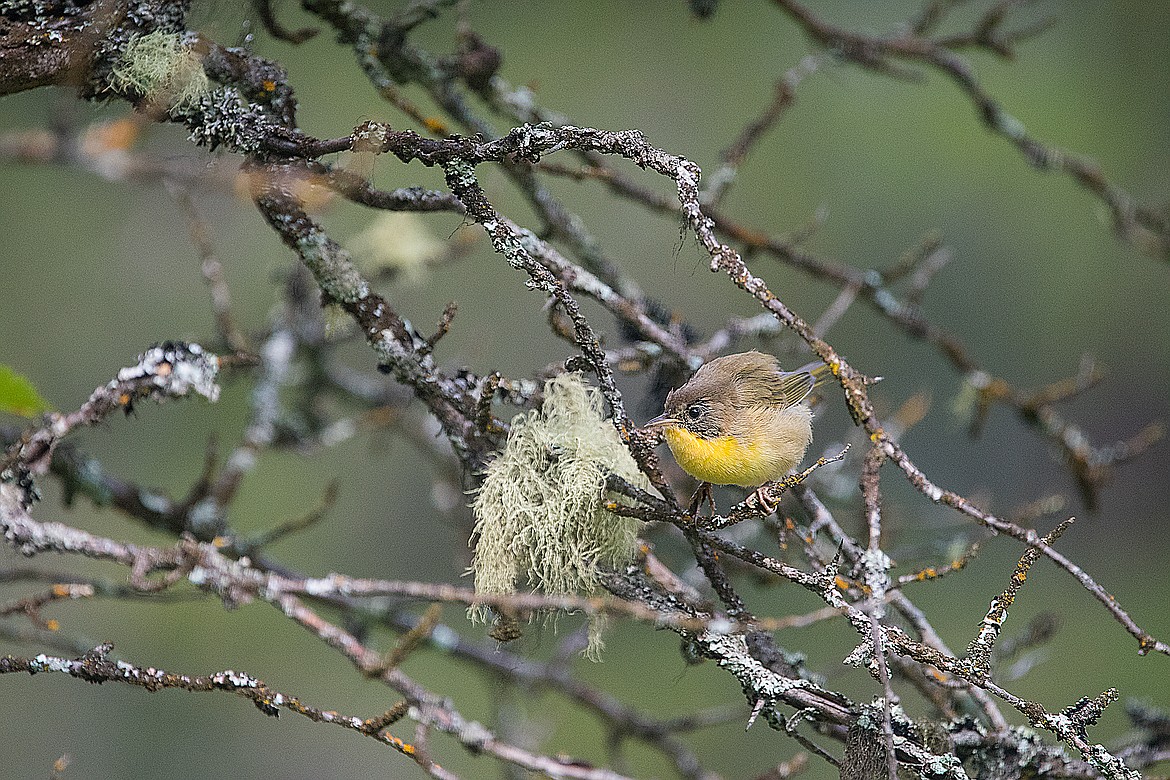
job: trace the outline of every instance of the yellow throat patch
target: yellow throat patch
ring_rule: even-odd
[[[665,439],[679,465],[689,474],[699,480],[716,484],[730,484],[753,487],[774,478],[773,473],[775,466],[765,457],[759,442],[745,442],[730,435],[709,439],[702,438],[679,426],[664,429]]]

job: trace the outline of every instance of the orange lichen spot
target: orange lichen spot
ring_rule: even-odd
[[[624,373],[635,373],[642,367],[642,361],[637,359],[619,359],[617,366],[618,370]]]
[[[54,597],[60,598],[69,597],[71,592],[71,587],[67,584],[57,583],[52,586],[51,591]]]
[[[917,580],[922,581],[937,577],[938,573],[936,569],[932,567],[929,567],[920,571],[917,576]]]
[[[58,631],[60,627],[59,621],[55,619],[50,619],[45,622],[45,626],[49,631],[54,632]]]
[[[262,87],[265,91],[270,92],[274,92],[276,88],[276,82],[269,79],[267,79],[262,82]]]
[[[127,406],[131,404],[132,398],[130,394],[124,392],[119,395],[118,400],[119,405],[123,406]]]
[[[98,154],[110,151],[123,151],[132,147],[141,133],[142,124],[137,118],[124,118],[108,122],[96,123],[90,126],[83,137],[82,144],[84,151],[90,154]]]
[[[163,377],[169,376],[173,372],[173,367],[170,363],[164,362],[159,364],[156,370],[157,375]]]
[[[834,361],[828,364],[831,372],[835,376],[839,376],[840,372],[840,364],[838,361]]]
[[[414,746],[408,743],[402,743],[402,752],[408,755],[413,755],[416,750]]]
[[[447,126],[440,118],[434,117],[426,117],[423,121],[427,130],[432,133],[441,135],[445,135],[449,133]]]
[[[884,437],[884,429],[879,428],[870,435],[871,442],[876,442],[880,439]]]
[[[218,548],[222,548],[226,547],[230,544],[230,540],[226,537],[222,536],[215,536],[212,541],[213,546]]]
[[[943,673],[936,669],[931,669],[930,672],[932,676],[940,682],[947,682],[948,680],[947,676]]]
[[[1022,571],[1017,571],[1014,576],[1014,579],[1018,582],[1022,583],[1026,581],[1027,577],[1027,573]]]
[[[847,590],[851,587],[851,583],[844,578],[839,575],[835,577],[835,584],[838,589],[843,590]]]

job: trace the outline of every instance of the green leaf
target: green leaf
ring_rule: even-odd
[[[14,372],[8,365],[0,364],[0,412],[5,412],[25,417],[31,417],[49,410],[50,406],[41,396],[33,385],[23,376]]]

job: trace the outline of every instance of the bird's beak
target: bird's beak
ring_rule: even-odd
[[[646,430],[657,430],[672,427],[680,424],[679,420],[665,413],[650,420],[641,427]]]

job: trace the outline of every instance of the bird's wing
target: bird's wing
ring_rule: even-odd
[[[796,405],[806,398],[816,385],[814,370],[817,364],[812,364],[790,372],[781,371],[774,357],[768,356],[768,361],[757,361],[743,367],[735,374],[734,391],[738,396],[738,402],[746,406],[761,406],[782,409]]]
[[[813,376],[815,381],[814,388],[821,386],[834,377],[830,366],[818,360],[796,369],[796,373],[807,372]]]
[[[782,409],[794,406],[804,400],[814,388],[816,384],[816,378],[808,366],[796,371],[783,373],[774,386],[771,394],[770,403]]]

